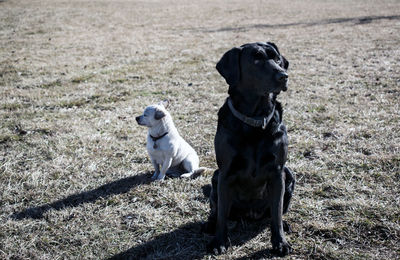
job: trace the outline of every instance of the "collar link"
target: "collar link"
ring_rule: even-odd
[[[232,101],[228,96],[227,100],[228,106],[234,116],[243,122],[253,127],[261,127],[264,131],[271,120],[275,112],[275,104],[270,114],[265,117],[261,120],[260,120],[245,116],[235,109],[233,105]]]

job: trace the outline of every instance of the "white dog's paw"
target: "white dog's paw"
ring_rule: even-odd
[[[158,181],[163,181],[165,178],[165,173],[164,175],[160,173],[156,178],[155,180]]]

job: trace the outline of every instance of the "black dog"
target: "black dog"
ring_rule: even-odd
[[[289,65],[288,61],[280,54],[276,45],[270,42],[245,44],[239,48],[234,48],[225,53],[216,67],[229,85],[229,97],[219,111],[218,116],[218,125],[214,143],[218,168],[212,177],[212,189],[210,197],[211,211],[208,221],[203,228],[205,232],[215,233],[215,237],[208,246],[208,250],[212,252],[221,253],[226,250],[227,232],[227,218],[246,217],[253,219],[259,219],[263,217],[271,217],[271,227],[273,251],[282,256],[288,254],[292,249],[284,237],[282,215],[287,212],[294,188],[295,182],[294,176],[289,169],[284,166],[287,158],[287,148],[288,144],[286,128],[282,121],[282,106],[276,99],[280,91],[286,91],[288,75],[286,72]]]

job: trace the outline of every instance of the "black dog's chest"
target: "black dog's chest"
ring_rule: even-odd
[[[239,171],[241,172],[240,175],[246,178],[251,177],[251,178],[262,179],[266,178],[268,174],[265,168],[271,165],[275,165],[275,160],[276,156],[274,153],[276,150],[277,143],[272,140],[257,139],[252,137],[242,139],[237,143],[237,147],[238,147],[236,156],[232,159],[232,167],[233,173]]]
[[[228,182],[231,183],[231,187],[236,191],[235,196],[238,201],[246,201],[250,203],[252,201],[265,198],[268,194],[267,185],[273,174],[277,169],[278,164],[276,151],[279,150],[280,143],[279,139],[271,138],[256,138],[254,133],[247,138],[244,136],[234,144],[236,154],[232,159],[230,168],[227,172]]]
[[[260,127],[253,127],[242,122],[230,113],[229,108],[225,106],[219,111],[219,120],[215,142],[216,153],[218,165],[223,174],[223,178],[240,194],[242,194],[249,199],[262,197],[265,192],[268,181],[283,165],[286,159],[287,139],[285,127],[280,119],[279,113],[275,113],[275,116],[265,130]]]

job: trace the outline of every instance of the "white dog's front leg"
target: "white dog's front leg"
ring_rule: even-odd
[[[158,175],[157,180],[163,180],[165,178],[167,170],[169,169],[172,163],[172,158],[167,158],[169,159],[166,159],[163,163],[160,174]]]
[[[152,159],[151,161],[153,166],[155,170],[155,171],[151,178],[153,180],[157,179],[158,176],[160,172],[159,165],[156,161]]]

